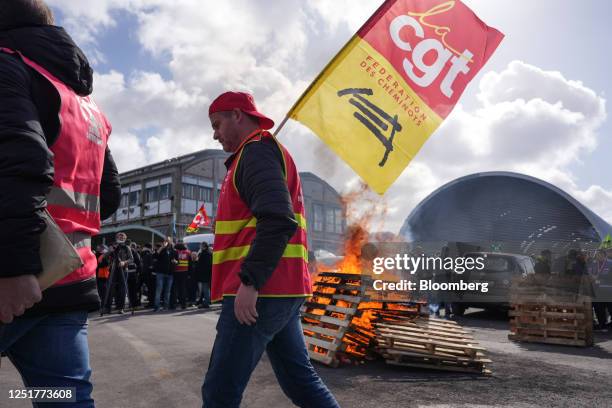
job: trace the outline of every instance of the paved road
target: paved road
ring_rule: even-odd
[[[517,344],[507,340],[507,321],[501,316],[474,311],[458,322],[474,330],[476,339],[487,348],[493,361],[493,376],[488,378],[471,375],[386,366],[382,361],[369,362],[360,366],[344,366],[338,369],[316,366],[320,374],[335,394],[343,407],[355,408],[414,407],[537,407],[548,406],[595,407],[612,406],[612,333],[598,334],[596,347],[586,349],[558,346]],[[182,312],[154,314],[142,311],[133,316],[92,316],[90,323],[90,345],[92,352],[94,395],[98,407],[120,408],[145,407],[155,408],[200,407],[200,388],[212,347],[217,310],[202,311],[194,309]],[[266,357],[254,373],[245,395],[243,408],[283,408],[291,405],[278,386]],[[8,401],[7,389],[22,387],[18,374],[4,358],[0,374],[0,407],[29,407],[29,403]]]

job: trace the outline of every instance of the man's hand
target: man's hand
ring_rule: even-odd
[[[256,309],[256,304],[258,296],[258,291],[252,286],[248,286],[241,284],[236,297],[234,305],[234,312],[237,319],[241,324],[251,325],[255,323],[258,316]]]
[[[18,277],[4,278],[0,278],[0,321],[3,323],[11,323],[14,317],[22,315],[26,310],[42,299],[42,295],[38,281],[34,275],[23,275]]]

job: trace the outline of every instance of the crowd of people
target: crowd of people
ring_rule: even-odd
[[[109,314],[114,310],[120,314],[125,313],[126,305],[133,313],[136,308],[142,307],[152,309],[156,312],[163,309],[174,310],[178,307],[185,309],[189,307],[210,308],[210,288],[212,269],[212,251],[207,242],[202,242],[198,252],[191,252],[181,240],[174,245],[172,239],[168,238],[161,243],[140,245],[130,240],[124,232],[118,232],[111,246],[99,245],[96,249],[96,256],[98,263],[96,275],[97,285],[102,305],[101,314]]]

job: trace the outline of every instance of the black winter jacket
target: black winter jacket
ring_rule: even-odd
[[[60,127],[59,117],[60,99],[55,89],[46,79],[23,63],[19,57],[0,52],[0,250],[5,256],[0,267],[0,278],[41,272],[40,247],[40,235],[46,226],[41,217],[41,212],[46,206],[45,197],[53,183],[53,155],[50,149],[58,136]],[[80,95],[85,96],[92,92],[93,72],[84,54],[62,28],[53,26],[33,26],[0,31],[0,46],[20,51],[25,56],[42,66]],[[95,310],[99,303],[95,280],[88,281],[45,290],[42,301],[26,312],[26,316],[58,311]],[[117,169],[111,154],[107,147],[101,184],[101,219],[107,218],[117,210],[120,199],[120,185]]]
[[[211,283],[212,271],[212,252],[209,250],[201,250],[198,255],[196,266],[196,273],[197,281],[205,283]]]
[[[155,269],[156,273],[168,275],[172,273],[174,270],[175,263],[171,261],[178,261],[178,254],[175,249],[170,246],[166,246],[168,247],[163,247],[157,252]]]

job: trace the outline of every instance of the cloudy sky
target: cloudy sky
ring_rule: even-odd
[[[206,111],[211,100],[223,90],[236,89],[253,92],[260,108],[279,122],[304,89],[380,4],[382,0],[169,0],[48,0],[54,9],[59,25],[65,26],[91,59],[96,70],[95,97],[113,123],[112,150],[121,172],[204,148],[220,148],[213,140]],[[607,20],[612,13],[612,2],[601,0],[578,2],[567,0],[464,0],[484,21],[507,35],[494,56],[468,87],[459,104],[383,198],[388,213],[381,228],[397,232],[414,206],[439,186],[458,177],[475,172],[498,170],[522,172],[554,183],[612,223],[612,126],[607,118],[606,97],[612,93],[611,48],[612,29]],[[292,152],[301,171],[311,171],[327,180],[341,192],[356,186],[358,177],[306,128],[291,121],[278,137]]]

